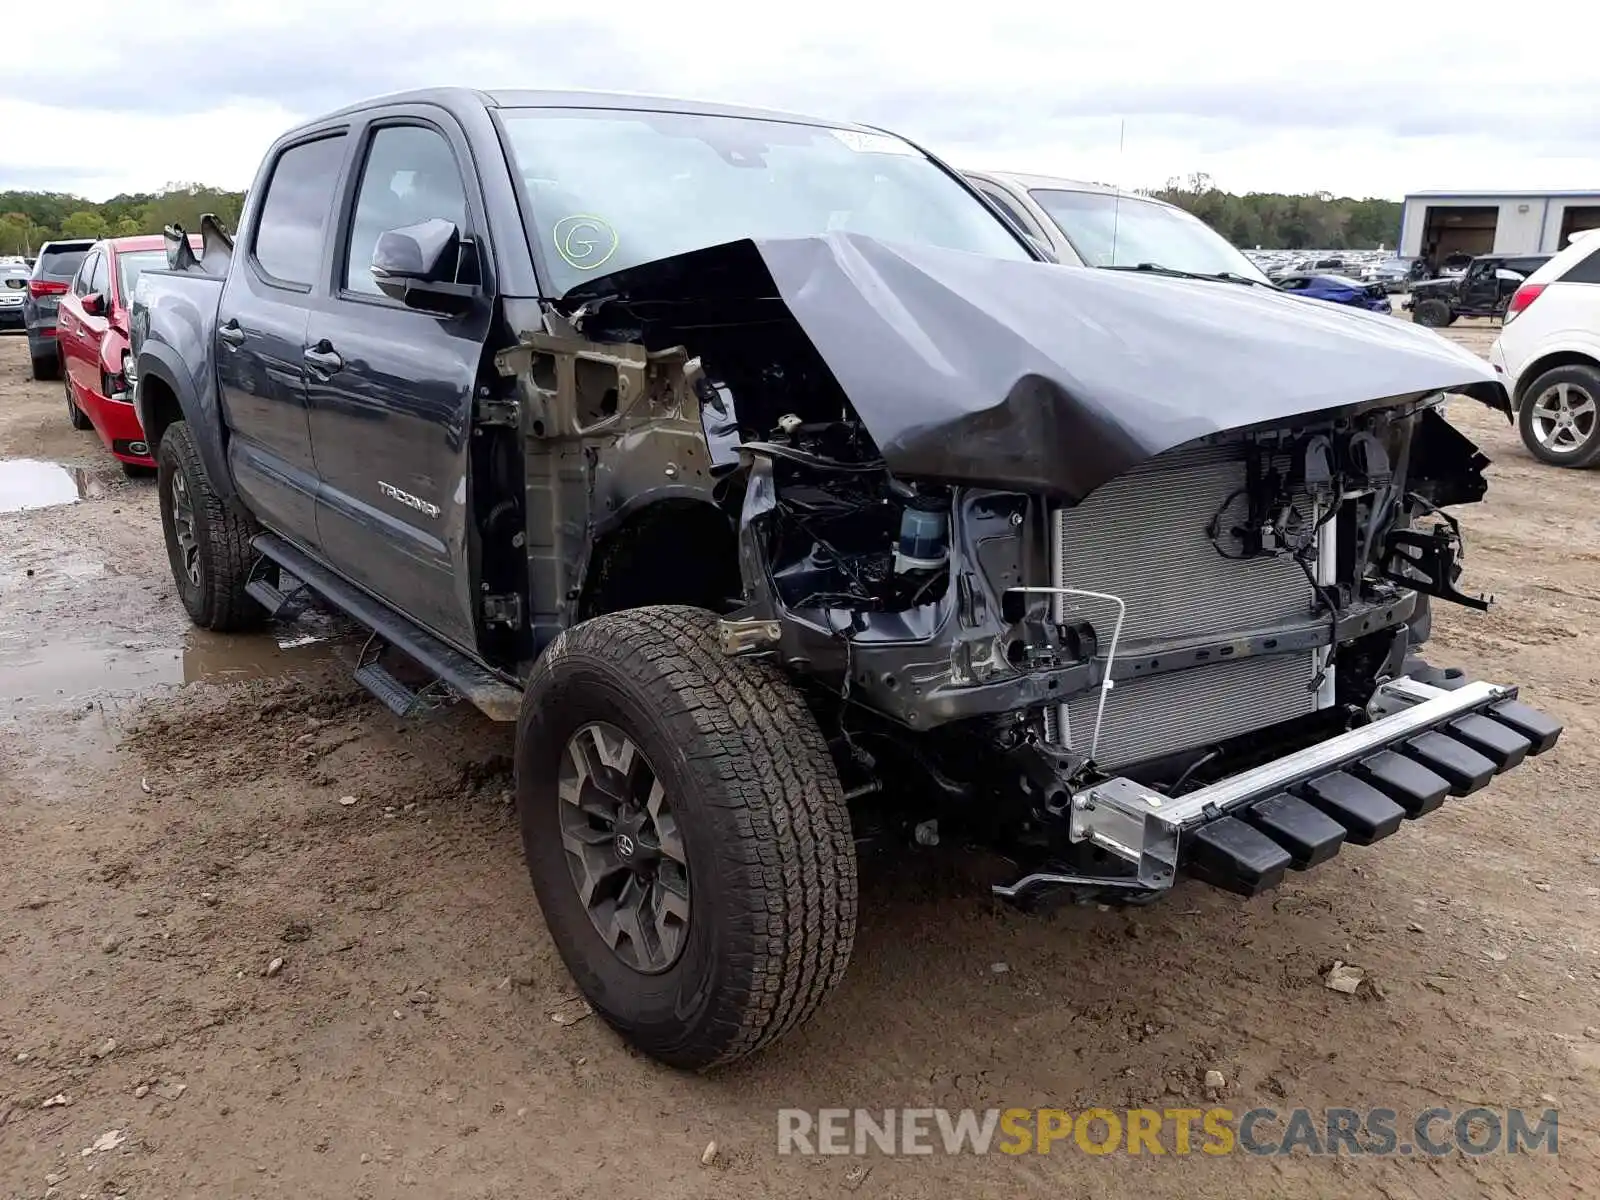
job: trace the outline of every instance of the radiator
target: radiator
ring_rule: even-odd
[[[1170,639],[1217,639],[1317,613],[1316,597],[1300,566],[1285,556],[1232,560],[1219,553],[1206,530],[1215,513],[1227,504],[1223,526],[1244,515],[1246,468],[1241,444],[1193,448],[1160,456],[1097,490],[1082,504],[1054,512],[1052,549],[1054,586],[1114,594],[1127,606],[1116,657],[1120,660],[1140,654],[1141,643]],[[1308,713],[1331,700],[1331,686],[1312,687],[1325,652],[1303,653],[1215,662],[1180,671],[1119,681],[1108,695],[1095,758],[1100,766],[1110,768],[1231,737]],[[1050,724],[1058,740],[1086,751],[1090,747],[1099,695],[1095,690],[1058,707]],[[1117,609],[1108,602],[1058,594],[1054,609],[1057,621],[1089,621],[1097,631],[1101,655],[1107,652]],[[1332,522],[1322,529],[1318,571],[1332,570]],[[1309,497],[1301,499],[1300,512],[1310,513]]]

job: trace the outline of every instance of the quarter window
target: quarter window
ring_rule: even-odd
[[[292,146],[279,157],[268,183],[257,224],[253,252],[258,266],[276,281],[308,288],[315,281],[335,186],[344,152],[344,134]]]
[[[1034,222],[1027,218],[1017,206],[996,190],[988,187],[982,187],[980,191],[1014,222],[1019,230],[1041,241],[1047,241],[1043,233]]]
[[[1590,253],[1571,266],[1561,278],[1561,282],[1600,284],[1600,232],[1591,236],[1596,246]]]
[[[343,285],[347,291],[370,295],[380,294],[370,269],[377,240],[383,232],[441,217],[466,232],[466,198],[462,178],[447,140],[436,130],[421,126],[386,126],[374,134],[359,189],[347,245]]]

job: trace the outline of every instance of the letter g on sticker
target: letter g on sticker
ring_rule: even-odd
[[[619,240],[617,233],[605,220],[592,215],[576,214],[557,221],[551,230],[556,251],[568,265],[579,270],[594,270],[610,259],[617,249]]]

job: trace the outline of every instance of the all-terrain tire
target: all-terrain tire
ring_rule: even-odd
[[[1439,299],[1423,299],[1415,302],[1412,314],[1414,323],[1433,328],[1445,327],[1454,322],[1454,316],[1448,303]]]
[[[77,404],[72,394],[70,380],[63,372],[63,386],[70,423],[75,430],[87,430],[92,428],[92,421]]]
[[[823,734],[795,687],[772,664],[724,656],[712,613],[692,607],[654,605],[601,616],[564,631],[539,659],[524,695],[516,748],[517,801],[527,864],[543,915],[564,963],[596,1012],[642,1052],[675,1067],[699,1070],[749,1055],[805,1021],[844,975],[854,942],[857,901],[856,851],[841,786]],[[681,951],[669,967],[651,975],[632,968],[602,937],[578,893],[562,841],[558,772],[572,736],[594,722],[606,722],[637,745],[669,797],[688,865],[689,917]]]
[[[42,356],[30,356],[32,378],[39,381],[52,380],[58,378],[60,372],[59,357],[54,355],[44,355]]]
[[[244,592],[256,554],[249,542],[258,530],[253,521],[224,502],[213,490],[186,421],[178,421],[167,427],[158,452],[157,475],[159,506],[169,559],[180,599],[194,624],[213,631],[238,631],[257,627],[266,620],[266,611]],[[188,574],[189,550],[181,545],[176,519],[175,478],[180,480],[192,514],[196,579]]]
[[[1600,368],[1581,364],[1570,364],[1555,367],[1542,373],[1523,392],[1518,411],[1518,429],[1524,443],[1532,454],[1545,463],[1570,468],[1589,468],[1600,460]],[[1578,416],[1572,428],[1577,437],[1573,443],[1557,442],[1553,434],[1548,441],[1541,441],[1535,424],[1536,406],[1543,396],[1564,384],[1567,403],[1576,408],[1586,404],[1587,421]]]

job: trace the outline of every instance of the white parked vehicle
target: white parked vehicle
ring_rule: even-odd
[[[1267,276],[1244,254],[1203,221],[1171,203],[1099,184],[1053,177],[1005,172],[962,170],[967,180],[1023,233],[1065,265],[1136,269],[1147,263],[1171,270],[1266,284]]]
[[[1518,417],[1519,432],[1531,452],[1544,462],[1567,467],[1588,467],[1600,460],[1600,230],[1574,234],[1568,246],[1527,277],[1510,299],[1503,330],[1490,351],[1490,363],[1507,382]]]

